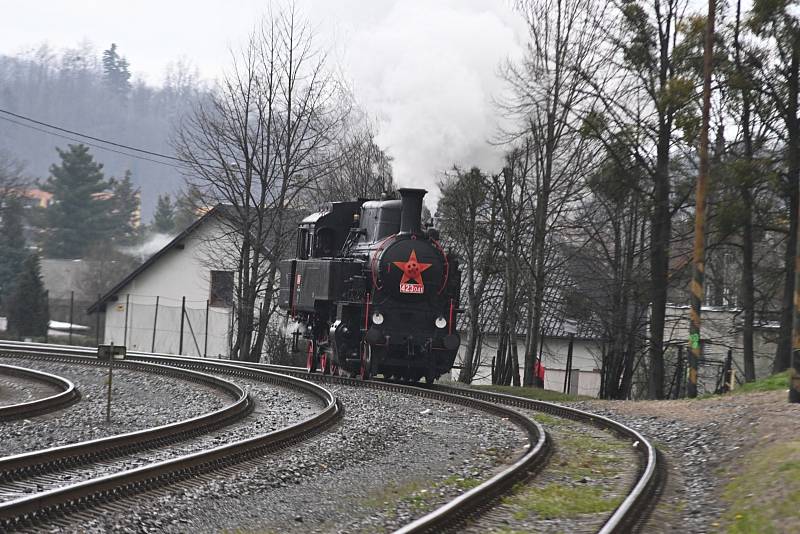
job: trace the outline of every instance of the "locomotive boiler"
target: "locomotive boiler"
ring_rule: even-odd
[[[358,374],[363,380],[379,374],[388,379],[417,381],[425,377],[428,384],[452,368],[460,342],[456,324],[459,303],[460,273],[455,257],[444,251],[433,228],[422,229],[421,218],[424,189],[399,189],[401,199],[334,202],[321,211],[305,218],[298,227],[296,258],[282,261],[279,304],[294,322],[295,347],[300,337],[306,340],[306,365],[309,372]]]

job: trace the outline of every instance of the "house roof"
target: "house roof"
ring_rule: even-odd
[[[110,290],[90,306],[87,311],[90,314],[96,311],[101,311],[102,307],[134,279],[158,261],[162,256],[182,243],[186,238],[212,218],[219,214],[223,214],[225,210],[223,205],[217,205],[206,212],[203,216],[196,220],[185,229],[166,245],[150,257],[125,277]]]

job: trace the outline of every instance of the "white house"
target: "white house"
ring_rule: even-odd
[[[124,345],[130,349],[199,356],[230,357],[234,271],[226,265],[224,252],[227,233],[222,220],[224,207],[219,206],[210,210],[123,279],[89,308],[89,313],[102,313],[104,326],[103,342]]]
[[[599,396],[601,381],[602,340],[588,335],[570,335],[570,331],[574,332],[576,326],[572,321],[566,320],[555,328],[555,332],[544,337],[541,346],[541,361],[545,371],[544,389],[556,391],[567,391],[568,393],[595,397]],[[499,340],[496,334],[490,333],[482,336],[481,340],[480,357],[481,364],[473,380],[474,384],[491,384],[492,360],[498,349]],[[521,332],[516,339],[519,358],[522,365],[525,352],[525,337]],[[461,332],[462,344],[455,364],[460,364],[467,341],[467,332]],[[570,353],[571,344],[571,372],[569,380],[565,381],[568,360]],[[460,369],[454,368],[451,375],[453,379],[457,379]]]

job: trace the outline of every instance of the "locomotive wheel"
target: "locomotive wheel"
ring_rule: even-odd
[[[319,359],[320,365],[320,372],[323,374],[329,374],[330,370],[329,361],[327,352],[323,350],[320,355]]]
[[[362,343],[361,358],[361,364],[360,368],[359,377],[363,380],[368,380],[371,376],[372,353],[370,345],[367,343]]]
[[[316,355],[315,344],[313,340],[309,340],[307,348],[307,372],[314,373],[316,369],[317,364],[316,359]]]

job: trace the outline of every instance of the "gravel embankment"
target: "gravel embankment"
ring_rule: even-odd
[[[607,416],[630,426],[639,431],[662,451],[667,462],[668,474],[666,487],[657,507],[645,528],[647,532],[671,532],[702,533],[720,529],[722,516],[728,506],[721,496],[725,487],[737,473],[742,472],[748,453],[781,439],[781,429],[792,429],[795,433],[800,426],[800,407],[787,404],[785,391],[719,397],[712,399],[689,401],[590,401],[570,404],[581,409]]]
[[[61,410],[28,419],[0,423],[0,433],[3,437],[1,455],[9,455],[153,427],[193,417],[218,409],[232,401],[229,394],[205,385],[150,373],[123,369],[114,369],[111,423],[106,423],[107,369],[93,366],[11,358],[0,358],[0,362],[12,365],[35,367],[71,380],[81,394],[81,400]]]
[[[30,378],[13,375],[7,375],[2,367],[0,367],[0,407],[29,402],[51,396],[61,392],[61,389],[52,384]],[[30,365],[25,366],[30,369],[36,369],[36,365]],[[1,359],[0,363],[4,363]]]
[[[288,426],[314,414],[322,408],[322,403],[306,394],[286,388],[278,387],[258,381],[236,378],[234,382],[248,389],[256,404],[255,410],[244,419],[224,428],[162,448],[144,451],[102,462],[69,469],[42,477],[36,477],[13,483],[0,483],[0,501],[5,501],[38,491],[44,491],[91,478],[110,474],[173,458],[256,436]]]
[[[96,513],[94,520],[74,523],[74,531],[171,532],[370,532],[391,531],[451,499],[468,487],[491,476],[501,464],[519,455],[528,441],[521,431],[507,421],[462,407],[421,398],[368,389],[332,386],[345,408],[344,420],[332,429],[298,446],[267,457],[242,464],[234,476],[226,475],[213,478],[210,482],[193,481],[139,496],[125,503],[126,514]]]

